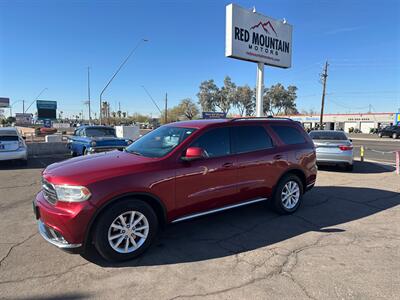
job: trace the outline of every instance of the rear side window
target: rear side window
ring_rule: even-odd
[[[289,126],[284,126],[275,125],[271,126],[274,131],[285,144],[301,144],[306,142],[305,138],[303,136],[299,130],[293,127]]]
[[[271,148],[273,147],[272,141],[268,134],[262,126],[236,126],[231,128],[232,136],[232,149],[233,153],[242,153],[260,150]]]
[[[219,128],[213,129],[205,133],[196,140],[191,146],[195,147],[199,147],[205,150],[207,157],[215,157],[229,155],[230,153],[230,146],[229,129],[226,127],[223,128]]]

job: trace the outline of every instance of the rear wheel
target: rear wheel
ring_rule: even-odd
[[[397,139],[398,138],[398,134],[397,133],[393,133],[392,136],[393,139]]]
[[[272,200],[272,205],[275,211],[281,214],[290,214],[296,211],[300,205],[302,199],[304,188],[301,180],[295,175],[290,174],[283,177],[279,182],[274,193]]]
[[[380,133],[382,132],[378,133],[378,137],[381,138],[382,138],[382,133]]]
[[[102,257],[111,261],[122,261],[132,259],[143,253],[150,245],[156,234],[158,227],[158,221],[155,213],[151,207],[143,201],[137,200],[130,200],[117,203],[105,211],[98,221],[94,233],[94,245]]]
[[[77,153],[71,150],[70,153],[72,157],[76,157],[77,155]]]

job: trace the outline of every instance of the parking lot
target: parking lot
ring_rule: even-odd
[[[21,167],[5,164],[0,165],[0,237],[0,298],[25,299],[81,299],[85,298],[172,299],[198,298],[219,299],[264,299],[268,298],[291,299],[374,299],[378,298],[397,299],[400,293],[400,177],[393,172],[393,168],[357,162],[353,174],[330,168],[320,170],[316,187],[305,196],[303,206],[292,216],[279,216],[266,208],[264,204],[257,204],[169,226],[161,232],[158,239],[145,255],[136,260],[115,265],[104,262],[94,252],[84,257],[64,253],[43,240],[37,232],[31,201],[40,188],[40,173],[46,165],[64,157],[31,159],[27,167]]]

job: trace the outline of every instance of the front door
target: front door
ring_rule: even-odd
[[[200,212],[227,205],[236,201],[237,195],[237,177],[236,162],[234,158],[231,154],[229,128],[225,127],[211,129],[204,133],[189,146],[200,147],[205,151],[206,158],[190,162],[182,161],[176,171],[176,201],[177,215],[185,215]]]

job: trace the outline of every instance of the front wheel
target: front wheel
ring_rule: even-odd
[[[145,202],[138,200],[128,200],[117,203],[105,211],[101,216],[97,223],[94,234],[94,244],[97,250],[104,259],[111,261],[122,261],[132,259],[143,253],[150,245],[156,234],[158,227],[158,221],[155,213],[151,207]]]
[[[272,203],[274,210],[281,214],[290,214],[296,211],[300,205],[302,199],[304,188],[302,182],[296,175],[290,174],[283,177],[279,182],[277,186],[272,199]]]
[[[393,133],[392,136],[393,139],[397,139],[398,137],[397,133]]]
[[[382,138],[382,133],[380,133],[382,132],[378,133],[378,137],[381,138]]]

